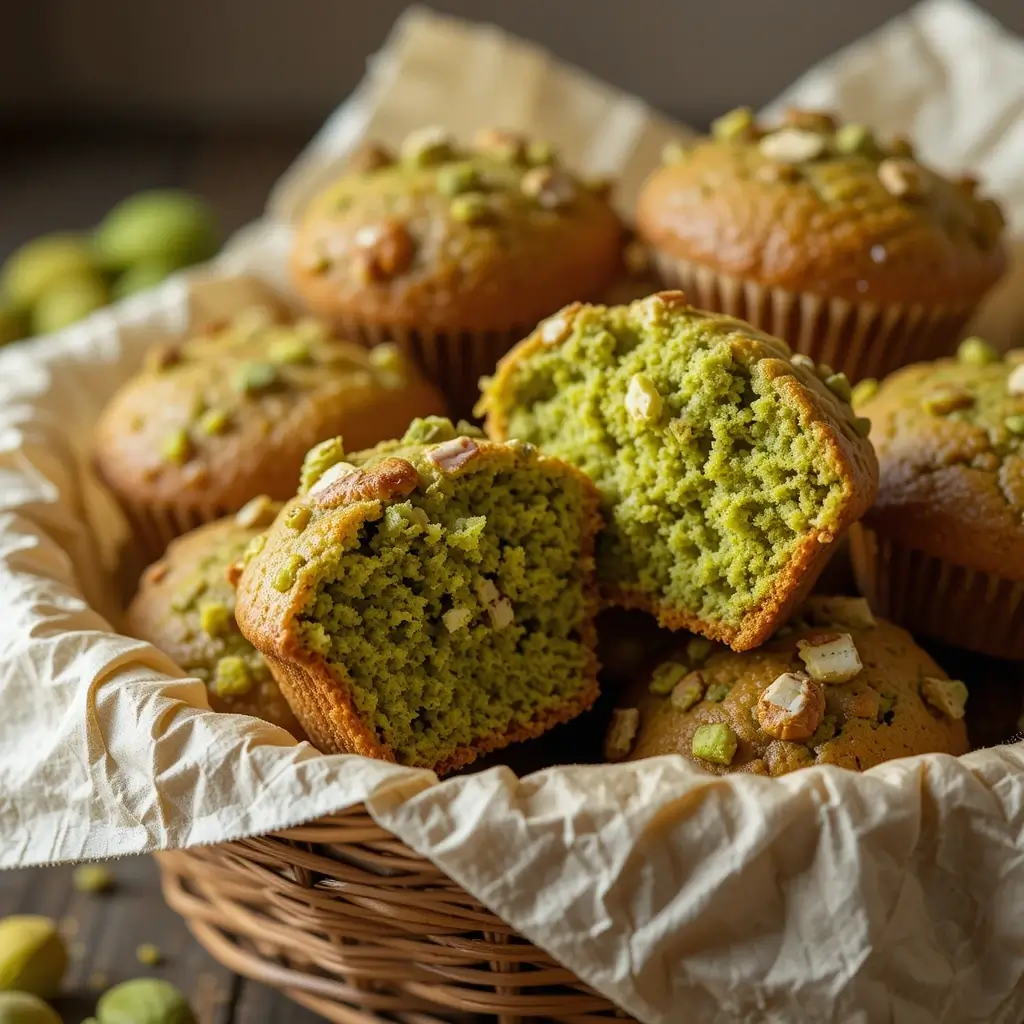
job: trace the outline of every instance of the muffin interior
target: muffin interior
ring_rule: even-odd
[[[583,555],[586,505],[582,481],[541,468],[486,468],[456,476],[439,476],[405,500],[388,505],[376,520],[364,522],[350,543],[328,552],[318,587],[298,622],[301,641],[349,679],[356,709],[401,763],[429,766],[443,762],[458,749],[558,714],[560,708],[593,686],[593,656],[583,635],[589,620],[586,593],[587,571]]]
[[[798,409],[785,403],[758,360],[752,359],[732,324],[695,315],[665,320],[658,325],[640,324],[627,307],[601,310],[601,319],[582,313],[572,334],[559,345],[537,349],[515,367],[507,426],[509,436],[529,441],[585,470],[602,494],[607,528],[598,540],[598,567],[602,581],[660,593],[665,601],[703,619],[735,625],[770,594],[798,548],[813,531],[838,526],[848,492],[841,468]],[[630,412],[627,397],[639,378],[655,399],[645,419]]]

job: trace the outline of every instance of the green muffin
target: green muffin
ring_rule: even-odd
[[[362,754],[445,771],[472,761],[478,754],[539,734],[589,707],[597,695],[594,617],[597,602],[592,546],[599,523],[597,492],[582,473],[526,444],[488,442],[473,428],[432,417],[414,421],[403,439],[346,457],[339,439],[316,447],[307,457],[300,494],[285,507],[262,544],[251,550],[239,584],[237,612],[242,631],[267,660],[302,724],[321,750]]]
[[[281,506],[262,495],[248,503],[235,515],[200,527],[172,542],[163,558],[149,567],[125,616],[128,633],[153,644],[174,660],[185,672],[204,681],[213,711],[251,715],[283,727],[301,740],[305,736],[261,656],[239,631],[234,615],[235,593],[231,580],[236,576],[234,568],[250,544],[266,529]]]
[[[850,386],[844,376],[790,353],[788,346],[736,319],[691,309],[680,292],[662,292],[624,307],[573,305],[545,321],[503,360],[478,407],[492,439],[518,438],[582,469],[599,487],[607,526],[598,543],[598,570],[605,597],[612,604],[649,610],[668,628],[687,628],[745,651],[768,638],[813,584],[840,536],[871,504],[877,482],[877,466],[864,421],[856,419],[849,405]]]

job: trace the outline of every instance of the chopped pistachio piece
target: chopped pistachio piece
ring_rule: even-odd
[[[757,718],[763,732],[776,739],[799,742],[807,740],[815,733],[825,712],[825,697],[823,687],[801,672],[787,672],[778,676],[760,695],[756,709]]]
[[[635,374],[631,379],[626,392],[625,401],[626,410],[632,419],[640,423],[649,424],[657,423],[662,415],[664,404],[662,397],[653,381],[643,374]]]
[[[653,695],[665,696],[672,692],[676,685],[689,671],[688,666],[672,661],[667,661],[657,666],[652,673],[648,688]]]
[[[202,603],[199,610],[200,618],[200,626],[203,632],[211,638],[223,635],[229,631],[233,616],[230,608],[221,601],[208,601]]]
[[[473,619],[473,613],[471,609],[459,606],[448,610],[442,616],[442,620],[448,632],[453,633],[466,626]]]
[[[862,670],[863,666],[852,636],[848,633],[823,634],[797,641],[798,655],[804,663],[811,678],[819,682],[842,683],[851,680]]]
[[[828,627],[841,627],[860,630],[877,627],[877,622],[866,599],[838,595],[834,596],[819,595],[811,598],[803,608],[801,614],[805,616],[812,625]]]
[[[921,692],[924,699],[935,708],[948,718],[955,720],[963,719],[965,712],[965,706],[968,696],[968,689],[962,681],[957,680],[926,677],[921,681]]]
[[[879,382],[874,378],[865,378],[852,387],[850,403],[855,407],[869,400],[875,396],[879,389]]]
[[[449,208],[450,216],[457,222],[475,225],[490,223],[495,219],[495,210],[488,200],[485,194],[478,192],[468,192],[454,197]]]
[[[687,642],[686,649],[686,653],[687,657],[692,664],[698,664],[703,663],[713,650],[715,646],[714,642],[704,637],[694,636]]]
[[[283,593],[289,591],[295,584],[298,571],[306,564],[306,560],[302,555],[292,554],[281,568],[277,572],[272,584],[276,590]]]
[[[266,495],[258,495],[247,502],[235,515],[235,521],[237,525],[245,529],[250,529],[272,525],[280,505]]]
[[[243,563],[247,564],[262,551],[266,543],[266,536],[263,534],[258,534],[251,539],[246,547],[242,557]]]
[[[621,761],[628,757],[632,749],[639,726],[639,712],[637,708],[615,709],[605,740],[604,751],[607,761]]]
[[[799,164],[815,160],[825,151],[826,140],[820,133],[794,129],[785,128],[764,137],[759,144],[760,151],[767,159],[784,164]]]
[[[685,676],[674,688],[669,697],[669,701],[673,708],[684,712],[689,710],[701,701],[704,696],[704,684],[702,674],[698,671],[694,671]]]
[[[846,375],[842,372],[838,372],[826,377],[824,381],[825,385],[841,400],[845,402],[850,402],[852,397],[852,388]]]
[[[244,364],[238,368],[234,381],[236,389],[244,393],[258,393],[272,388],[278,381],[278,372],[273,364],[252,362]]]
[[[525,152],[526,162],[531,166],[548,166],[556,161],[556,148],[551,142],[540,140],[534,140],[527,144]]]
[[[1024,436],[1024,415],[1020,414],[1016,414],[1005,417],[1004,424],[1009,432],[1017,436]]]
[[[966,390],[950,386],[937,388],[922,398],[921,403],[923,409],[933,415],[943,415],[972,406],[975,400],[973,396]]]
[[[886,159],[880,163],[877,170],[878,177],[884,189],[894,197],[910,201],[921,199],[926,195],[928,182],[921,166],[908,159]]]
[[[752,110],[747,107],[739,107],[730,111],[713,121],[711,128],[713,137],[722,141],[731,141],[750,136],[755,128],[755,120]]]
[[[166,461],[179,466],[187,463],[194,453],[194,448],[190,437],[186,429],[180,427],[165,437],[161,445],[161,454]]]
[[[142,943],[136,949],[136,958],[140,964],[151,967],[159,965],[162,961],[162,954],[159,948],[155,944],[149,943]]]
[[[525,173],[520,182],[520,190],[524,196],[534,199],[542,208],[554,210],[567,206],[576,198],[577,188],[574,179],[566,173],[555,168],[547,167],[535,167]]]
[[[402,160],[417,166],[425,166],[446,161],[454,155],[454,143],[451,135],[441,126],[429,126],[409,133],[401,144],[400,151]]]
[[[870,434],[871,428],[871,420],[866,417],[855,417],[853,424],[855,432],[861,437],[866,437]]]
[[[286,526],[297,531],[302,531],[308,524],[311,515],[311,511],[309,507],[305,505],[298,505],[291,508],[286,514],[284,520]]]
[[[438,191],[443,195],[451,197],[480,188],[479,175],[473,164],[469,162],[463,162],[443,166],[438,172],[437,181]]]
[[[693,756],[719,765],[728,766],[733,762],[738,744],[738,737],[730,727],[722,722],[700,725],[693,734],[691,748]]]
[[[808,369],[813,373],[817,373],[817,368],[812,358],[802,353],[796,353],[791,356],[790,362],[794,365]]]
[[[849,123],[839,128],[836,132],[834,138],[834,144],[836,151],[843,155],[862,154],[869,154],[876,150],[875,140],[869,128],[861,124]]]
[[[985,366],[999,361],[1000,357],[998,351],[991,345],[979,337],[974,336],[964,339],[957,348],[957,360],[965,365],[976,366]]]
[[[206,581],[199,576],[195,576],[186,583],[172,599],[171,606],[174,611],[181,612],[188,611],[199,597],[206,591],[208,585]]]
[[[197,426],[200,432],[208,436],[216,436],[224,433],[229,423],[229,414],[222,409],[212,408],[201,415],[198,421]]]
[[[276,339],[268,348],[268,355],[272,363],[281,364],[297,364],[308,363],[311,359],[311,350],[307,341],[301,338],[289,338]]]
[[[86,864],[75,867],[72,878],[75,891],[82,893],[97,894],[111,891],[116,886],[116,879],[108,868],[102,864]]]
[[[722,683],[714,683],[706,687],[704,695],[704,699],[710,702],[719,703],[723,701],[729,694],[732,688],[730,684]]]
[[[305,455],[300,472],[300,493],[306,493],[316,483],[328,468],[344,460],[345,453],[343,439],[339,437],[334,437],[321,442],[315,446]]]
[[[243,695],[250,690],[254,682],[249,668],[244,659],[238,656],[226,656],[219,659],[216,666],[214,681],[214,690],[219,697],[226,698]]]
[[[673,165],[684,161],[689,156],[689,148],[681,142],[675,141],[670,141],[663,146],[661,153],[661,162],[665,165]]]

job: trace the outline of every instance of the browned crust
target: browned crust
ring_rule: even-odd
[[[844,298],[856,303],[920,304],[957,309],[974,307],[1006,270],[1007,254],[1001,243],[984,250],[968,239],[966,229],[954,236],[943,225],[953,211],[965,224],[972,215],[971,200],[951,183],[937,180],[934,210],[928,211],[894,199],[881,186],[871,164],[851,163],[848,173],[858,176],[863,192],[857,201],[829,202],[810,183],[784,184],[759,182],[752,171],[767,161],[754,148],[709,142],[698,144],[683,161],[655,170],[640,192],[636,215],[639,235],[652,246],[674,258],[695,262],[730,276],[781,289]],[[871,254],[880,245],[886,252],[881,261]]]
[[[315,549],[355,538],[363,522],[380,514],[380,500],[357,500],[346,506],[331,507],[302,537],[306,544],[296,544],[282,514],[271,529],[264,550],[252,560],[239,581],[236,615],[242,632],[264,656],[284,695],[315,745],[324,752],[353,753],[396,762],[394,750],[378,741],[374,733],[360,717],[353,700],[351,681],[346,671],[333,671],[322,656],[305,650],[297,638],[296,620],[317,586],[317,580],[311,573],[300,573],[296,585],[285,594],[275,589],[270,581],[293,552],[312,554]],[[482,737],[476,744],[456,749],[451,756],[438,764],[422,765],[442,774],[469,763],[482,754],[540,734],[588,709],[598,696],[595,617],[600,606],[594,571],[594,543],[601,524],[598,495],[589,479],[573,467],[542,455],[541,463],[555,466],[581,483],[584,503],[581,543],[581,563],[588,568],[585,598],[586,615],[580,631],[581,641],[588,653],[588,666],[581,679],[581,690],[553,711],[504,732]],[[519,456],[513,446],[479,440],[480,456],[458,470],[464,474],[498,461],[511,465]],[[304,495],[285,506],[312,503]],[[306,533],[318,536],[315,543],[306,540]]]
[[[733,344],[746,346],[759,356],[766,375],[771,378],[787,403],[796,407],[811,429],[817,432],[840,477],[845,480],[843,509],[837,526],[833,531],[815,530],[803,540],[786,570],[779,575],[778,584],[759,609],[734,626],[701,618],[636,588],[604,584],[601,591],[607,604],[650,612],[668,629],[687,629],[728,644],[738,652],[758,646],[783,624],[797,604],[809,593],[847,529],[871,507],[877,486],[878,468],[871,443],[857,436],[852,427],[852,411],[844,409],[812,371],[780,357],[780,343],[736,320],[739,329],[747,328],[752,334]],[[508,440],[508,403],[501,400],[513,392],[512,380],[518,366],[547,345],[540,334],[544,325],[504,356],[476,411],[486,415],[485,430],[495,440]],[[666,303],[686,309],[684,293],[671,291],[658,293]],[[576,302],[556,315],[570,321],[584,306]]]
[[[361,279],[352,260],[359,232],[381,228],[390,217],[372,193],[366,193],[344,216],[333,211],[330,202],[331,188],[312,207],[297,232],[289,263],[292,281],[308,306],[327,318],[348,322],[354,320],[386,328],[452,332],[502,331],[531,324],[577,296],[598,297],[619,272],[624,227],[608,203],[582,190],[571,207],[565,212],[508,210],[493,227],[477,228],[453,220],[449,213],[450,199],[429,188],[408,193],[406,221],[416,240],[416,256],[410,267],[383,281]],[[315,272],[315,255],[325,246],[342,255],[329,272]]]
[[[361,468],[332,482],[322,490],[317,491],[312,497],[313,502],[322,509],[339,508],[363,501],[386,500],[406,496],[416,489],[420,481],[419,474],[411,463],[404,459],[392,457],[370,467]]]

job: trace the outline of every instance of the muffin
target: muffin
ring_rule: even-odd
[[[863,420],[856,419],[848,403],[850,387],[845,377],[790,355],[787,345],[737,320],[691,309],[680,292],[663,292],[625,307],[574,305],[546,321],[504,358],[478,406],[492,439],[519,438],[584,470],[601,492],[606,527],[598,540],[597,563],[604,596],[611,604],[651,611],[666,628],[686,628],[744,651],[766,640],[813,585],[838,538],[871,505],[878,471]]]
[[[446,394],[455,413],[467,414],[476,398],[478,377],[492,371],[498,358],[541,319],[575,298],[596,298],[614,278],[619,267],[622,225],[606,199],[607,185],[588,188],[561,166],[551,145],[499,130],[480,131],[471,147],[460,147],[440,128],[427,128],[408,135],[396,156],[377,146],[364,148],[348,173],[317,196],[305,213],[292,251],[291,270],[296,289],[311,308],[370,345],[386,339],[398,342]]]
[[[1006,268],[1002,212],[993,200],[980,197],[973,177],[949,181],[918,162],[906,140],[879,141],[864,125],[838,123],[828,114],[790,109],[780,126],[766,129],[744,108],[717,120],[712,137],[688,148],[673,145],[666,163],[648,179],[638,200],[637,231],[651,246],[666,283],[685,289],[698,306],[739,316],[791,343],[795,350],[845,372],[852,380],[884,374],[915,360],[948,354],[969,316]]]
[[[241,631],[264,654],[289,702],[316,745],[324,751],[357,753],[443,772],[471,762],[478,754],[538,735],[589,707],[597,695],[594,618],[597,603],[592,546],[599,523],[594,487],[579,471],[524,444],[486,442],[473,427],[434,418],[415,421],[402,439],[346,457],[339,444],[326,443],[312,450],[304,468],[301,493],[286,507],[241,573],[237,611]]]
[[[444,412],[443,398],[391,345],[368,354],[364,347],[338,340],[316,321],[277,322],[264,308],[255,308],[180,343],[151,350],[145,368],[116,394],[99,421],[95,438],[96,471],[122,504],[135,537],[150,560],[159,557],[170,540],[196,526],[232,513],[260,493],[284,500],[294,494],[304,453],[322,439],[343,433],[355,447],[367,446],[403,431],[413,417]]]
[[[967,689],[961,681],[952,680],[901,628],[874,618],[862,598],[814,597],[807,604],[800,619],[759,650],[737,655],[698,637],[680,644],[676,652],[635,684],[613,716],[606,738],[605,752],[608,760],[633,760],[678,752],[714,774],[742,771],[775,776],[815,764],[830,764],[861,771],[888,759],[933,752],[959,755],[969,750],[964,718]]]
[[[260,495],[235,515],[203,526],[174,541],[162,559],[149,567],[126,614],[127,632],[158,647],[190,675],[200,678],[206,685],[213,711],[252,715],[282,727],[299,739],[306,738],[261,656],[241,634],[234,617],[235,591],[228,578],[232,568],[242,557],[248,545],[268,527],[281,506]]]
[[[851,538],[851,553],[858,587],[878,612],[917,633],[981,653],[1024,660],[1024,350],[1013,350],[1003,358],[979,338],[964,340],[955,358],[909,366],[876,385],[861,386],[861,409],[873,419],[871,437],[879,456],[880,479],[877,503]]]

